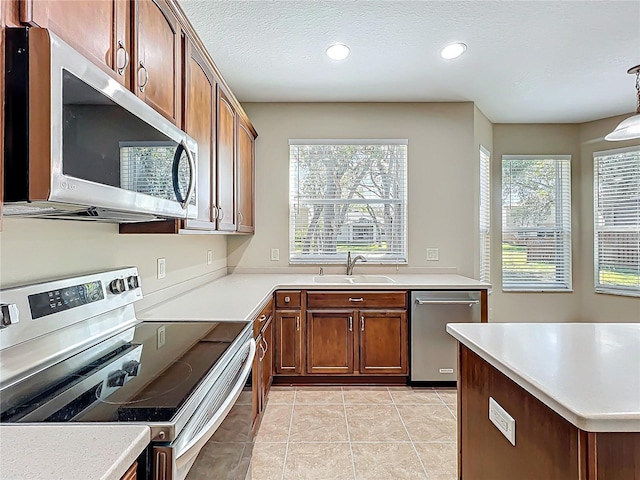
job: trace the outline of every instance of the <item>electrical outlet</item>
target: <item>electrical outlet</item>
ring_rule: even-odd
[[[426,257],[427,261],[438,261],[439,259],[439,249],[437,248],[427,248],[426,251]]]
[[[212,250],[208,250],[207,253],[207,265],[211,265],[213,262],[213,252]]]
[[[166,259],[164,258],[158,258],[157,261],[157,279],[162,279],[166,277]]]
[[[512,445],[516,446],[515,429],[515,419],[508,414],[491,396],[489,399],[489,419],[506,438]]]
[[[272,248],[270,257],[271,261],[278,261],[280,257],[279,256],[279,249],[277,248]]]
[[[166,340],[166,335],[165,326],[162,326],[157,329],[157,349],[158,349],[162,348],[165,344]]]

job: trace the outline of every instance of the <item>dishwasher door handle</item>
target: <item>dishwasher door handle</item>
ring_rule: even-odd
[[[467,305],[471,307],[480,303],[480,300],[426,300],[416,299],[415,302],[418,305]]]

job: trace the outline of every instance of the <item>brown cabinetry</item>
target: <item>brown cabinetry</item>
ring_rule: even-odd
[[[216,208],[217,214],[217,226],[220,231],[236,231],[236,206],[235,202],[236,184],[235,152],[236,126],[236,112],[226,95],[219,88],[217,107],[217,179],[218,183]]]
[[[121,479],[122,480],[136,480],[137,478],[137,462],[134,462],[134,463],[125,473]]]
[[[303,338],[301,310],[276,310],[275,318],[276,322],[276,373],[288,375],[303,373],[304,358],[303,353]]]
[[[360,356],[359,369],[362,374],[401,374],[406,375],[408,371],[408,322],[406,310],[359,310],[359,338]]]
[[[254,233],[254,149],[255,139],[250,129],[244,120],[239,118],[237,132],[237,217],[237,231],[244,233]]]
[[[23,23],[49,29],[95,63],[110,71],[119,82],[129,87],[130,81],[131,64],[130,60],[132,52],[130,38],[130,0],[99,0],[71,2],[67,0],[20,0],[20,19]]]
[[[135,0],[133,4],[135,13],[134,34],[135,45],[134,54],[134,91],[140,98],[175,124],[180,126],[181,104],[181,80],[182,76],[181,59],[181,29],[175,16],[164,0]]]
[[[353,353],[354,341],[354,316],[355,312],[342,310],[308,310],[307,315],[307,373],[314,374],[351,374],[354,370],[354,357]]]
[[[253,323],[253,327],[256,344],[256,352],[253,365],[252,374],[252,395],[253,429],[255,432],[259,425],[262,414],[266,405],[266,400],[273,378],[273,363],[274,358],[273,349],[274,342],[273,315],[273,301],[269,301],[267,305],[260,313]]]

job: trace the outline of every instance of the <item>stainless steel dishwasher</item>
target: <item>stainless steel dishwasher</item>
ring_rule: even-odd
[[[446,332],[446,323],[480,322],[481,317],[480,298],[480,291],[411,291],[411,354],[410,377],[411,382],[446,382],[457,381],[457,341]]]

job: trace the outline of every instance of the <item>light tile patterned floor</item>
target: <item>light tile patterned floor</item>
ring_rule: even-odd
[[[252,480],[397,480],[408,479],[455,480],[457,472],[456,419],[456,389],[442,389],[399,387],[282,387],[273,386],[269,395],[268,402],[254,448],[251,475]]]

